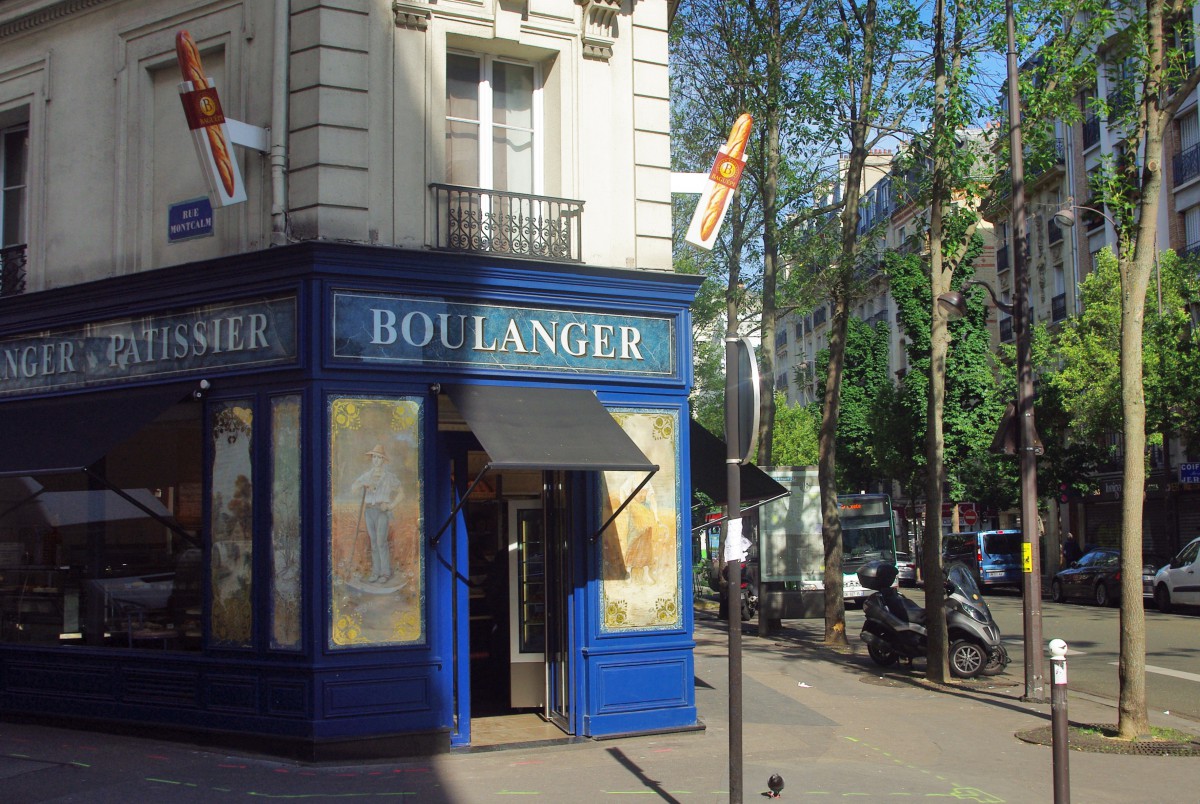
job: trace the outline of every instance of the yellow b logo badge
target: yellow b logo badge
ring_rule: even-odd
[[[217,108],[215,103],[211,97],[204,96],[200,99],[199,106],[201,112],[206,116],[210,116],[216,113]]]

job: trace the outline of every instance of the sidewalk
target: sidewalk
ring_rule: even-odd
[[[727,632],[712,612],[696,612],[696,696],[706,730],[678,734],[536,746],[486,752],[458,752],[416,761],[316,767],[266,758],[206,751],[181,744],[0,722],[0,798],[11,804],[38,802],[196,802],[302,798],[309,801],[393,798],[424,802],[492,802],[512,796],[558,802],[603,802],[638,794],[643,801],[716,802],[728,800]],[[950,691],[932,689],[912,677],[881,676],[854,634],[849,654],[821,647],[822,621],[789,621],[782,635],[762,640],[748,630],[743,639],[743,761],[744,801],[760,801],[772,772],[786,779],[781,801],[953,799],[980,802],[1044,802],[1053,800],[1051,748],[1017,740],[1014,734],[1050,723],[1050,706],[1022,704],[1020,670]],[[1069,753],[1072,800],[1080,802],[1194,802],[1200,799],[1200,760],[1192,758]],[[1072,695],[1068,704],[1071,722],[1115,724],[1113,703]],[[1152,713],[1152,723],[1196,733],[1197,723]]]

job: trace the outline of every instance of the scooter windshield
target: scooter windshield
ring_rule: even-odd
[[[951,584],[958,589],[960,594],[973,606],[991,615],[972,573],[963,564],[956,562],[948,565],[945,570],[947,582]]]

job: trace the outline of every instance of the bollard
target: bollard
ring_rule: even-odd
[[[1066,660],[1067,644],[1062,639],[1053,639],[1049,643],[1052,664],[1053,680],[1051,695],[1054,804],[1070,804],[1069,782],[1069,746],[1067,700],[1067,671]]]

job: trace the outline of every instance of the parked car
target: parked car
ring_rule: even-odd
[[[1054,575],[1051,585],[1051,597],[1054,602],[1061,603],[1073,598],[1090,600],[1099,606],[1116,605],[1120,598],[1120,551],[1111,549],[1099,548],[1084,554],[1082,558]]]
[[[1169,613],[1175,605],[1200,605],[1200,537],[1190,542],[1165,566],[1157,571],[1154,581],[1154,600],[1160,612]]]
[[[916,587],[916,566],[912,556],[908,553],[904,552],[896,552],[895,563],[898,570],[898,582],[901,587]]]
[[[1023,584],[1022,531],[1013,529],[952,533],[945,536],[943,552],[944,564],[956,561],[963,563],[972,571],[980,588],[985,591],[1000,586],[1021,588]]]

